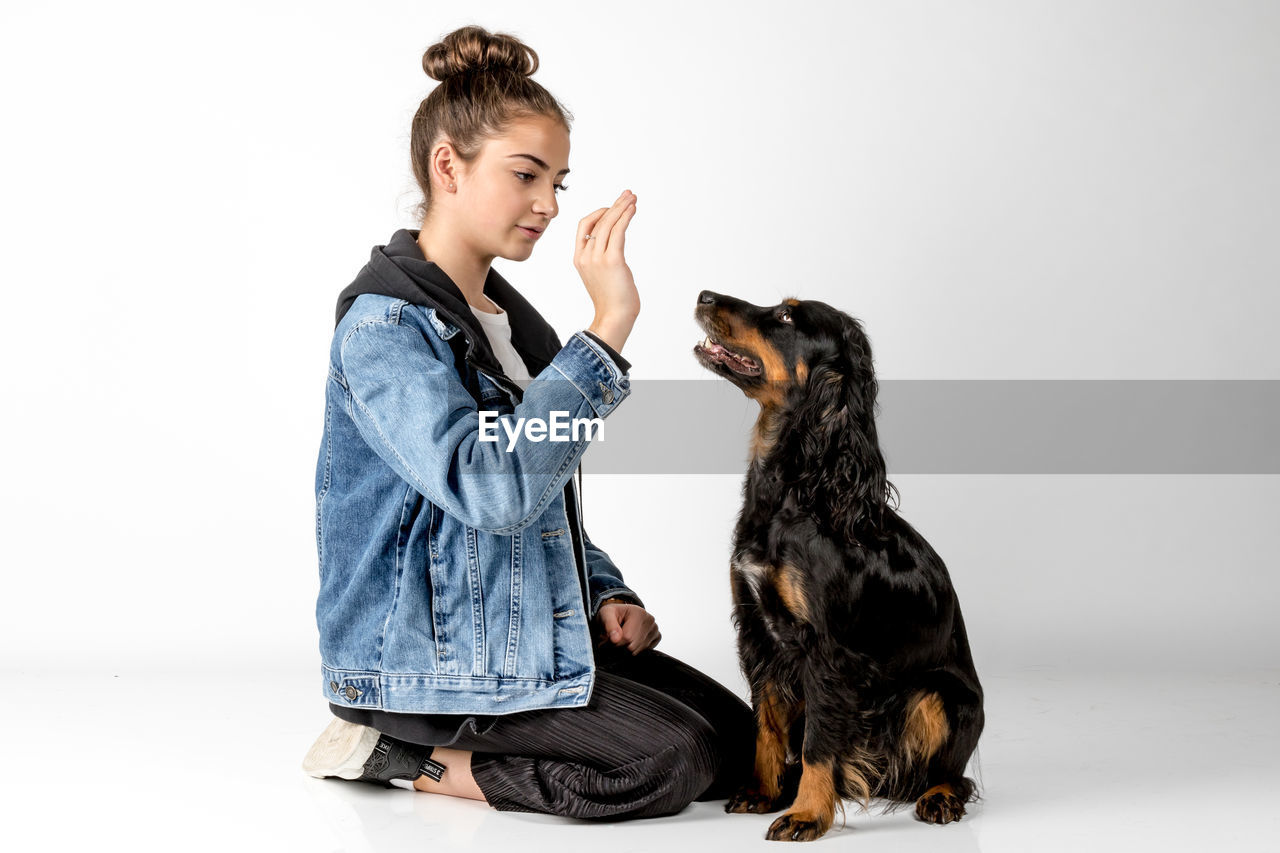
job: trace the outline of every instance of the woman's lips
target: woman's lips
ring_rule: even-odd
[[[535,240],[539,238],[542,232],[531,229],[521,226],[517,226],[525,235]]]

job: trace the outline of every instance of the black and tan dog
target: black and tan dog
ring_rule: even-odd
[[[928,542],[889,505],[897,490],[888,482],[873,417],[878,388],[868,341],[858,321],[824,303],[791,299],[767,308],[703,290],[694,314],[708,336],[693,349],[698,361],[760,402],[742,508],[735,531],[731,575],[740,662],[751,688],[757,731],[754,777],[726,806],[726,811],[766,813],[789,807],[767,830],[771,840],[815,840],[827,831],[845,797],[869,807],[872,797],[887,800],[886,811],[913,802],[919,819],[940,824],[959,819],[977,791],[963,772],[984,727],[983,694],[973,664],[960,608],[945,564]]]

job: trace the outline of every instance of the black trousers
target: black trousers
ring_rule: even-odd
[[[472,750],[471,771],[490,806],[500,810],[547,813],[585,819],[625,819],[675,814],[695,800],[725,799],[747,781],[754,755],[754,722],[750,707],[716,681],[671,656],[653,649],[633,656],[624,649],[607,646],[596,651],[597,677],[589,704],[581,708],[533,710],[496,717],[482,733],[466,726],[453,742],[440,744],[440,729],[418,715],[342,708],[342,718],[369,726],[403,741]]]

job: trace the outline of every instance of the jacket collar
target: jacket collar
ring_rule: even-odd
[[[387,244],[373,247],[369,261],[338,297],[336,324],[340,321],[359,294],[378,293],[434,309],[445,320],[464,331],[467,343],[466,361],[486,373],[506,378],[486,335],[456,284],[439,266],[425,258],[417,242],[419,230],[398,229]],[[483,292],[509,314],[513,345],[524,361],[531,376],[538,376],[563,346],[554,329],[518,291],[490,265]]]

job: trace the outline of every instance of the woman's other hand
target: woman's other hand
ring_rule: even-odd
[[[636,210],[636,196],[626,189],[611,207],[598,209],[579,221],[574,258],[574,265],[582,279],[595,308],[595,317],[588,329],[620,353],[640,310],[639,294],[624,256],[626,230]]]
[[[653,648],[661,639],[661,635],[653,616],[641,606],[627,603],[609,601],[600,606],[597,616],[604,636],[604,640],[618,646],[624,646],[633,654]]]

